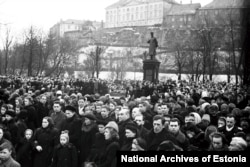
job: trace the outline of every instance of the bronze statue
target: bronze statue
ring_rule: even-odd
[[[152,61],[153,59],[154,61],[156,53],[156,49],[158,46],[158,42],[156,38],[154,37],[154,33],[153,32],[149,33],[151,34],[151,38],[149,39],[147,43],[149,43],[149,55]]]

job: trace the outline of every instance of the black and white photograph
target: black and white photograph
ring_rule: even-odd
[[[101,167],[166,166],[178,163],[179,167],[192,165],[235,166],[247,166],[250,161],[248,154],[250,150],[250,0],[0,0],[0,167]]]

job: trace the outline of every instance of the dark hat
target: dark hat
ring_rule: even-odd
[[[132,123],[128,123],[125,127],[125,129],[128,129],[132,131],[132,132],[137,134],[138,130],[136,124]]]
[[[65,111],[68,110],[70,110],[72,112],[76,112],[76,108],[72,106],[69,105],[65,107]]]
[[[85,117],[91,120],[96,120],[96,119],[95,115],[90,113],[87,113],[82,116]]]
[[[176,145],[171,141],[169,140],[165,140],[167,141],[163,141],[159,146],[157,150],[159,151],[163,151],[176,150],[181,151],[181,148]]]
[[[5,149],[12,150],[13,146],[12,145],[10,142],[4,142],[4,143],[0,145],[0,151],[4,150]]]
[[[98,120],[96,121],[97,125],[102,125],[106,126],[108,122],[104,120]]]
[[[10,109],[8,110],[7,110],[5,114],[11,116],[11,117],[15,117],[16,115],[15,111],[11,109]]]

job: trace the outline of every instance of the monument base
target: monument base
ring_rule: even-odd
[[[160,62],[158,60],[154,59],[153,60],[149,59],[150,60],[144,60],[143,63],[143,80],[154,82],[157,82],[158,80],[159,70]]]

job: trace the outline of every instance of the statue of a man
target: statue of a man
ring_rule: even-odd
[[[151,59],[151,60],[155,59],[156,51],[157,46],[158,48],[158,42],[156,38],[154,37],[154,33],[153,32],[149,33],[151,34],[151,38],[149,39],[147,43],[149,43],[149,55]]]

